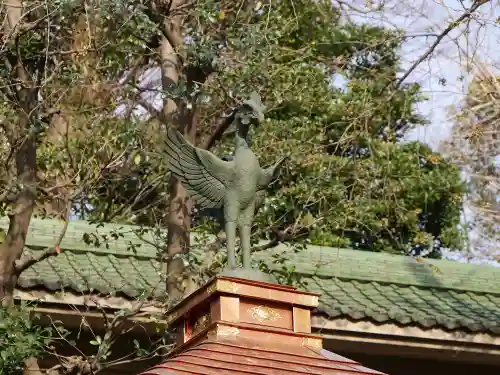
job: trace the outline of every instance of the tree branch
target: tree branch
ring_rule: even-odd
[[[4,39],[2,43],[7,44],[9,40],[13,41],[20,37],[26,33],[36,28],[44,21],[48,19],[53,13],[48,13],[39,18],[35,21],[31,22],[23,22],[23,19],[27,18],[29,12],[22,14],[23,8],[17,4],[17,0],[7,1],[5,5],[9,7],[14,10],[17,15],[13,17],[8,17],[9,24],[9,28],[8,32],[2,35],[0,32],[0,40]]]
[[[252,248],[252,252],[256,252],[263,251],[270,249],[277,246],[281,243],[285,242],[289,242],[301,238],[308,236],[310,232],[309,228],[305,231],[294,234],[291,234],[283,230],[272,229],[273,238],[269,242],[262,245],[258,246]]]
[[[155,118],[163,124],[167,126],[169,125],[168,119],[164,112],[156,109],[152,104],[145,100],[141,99],[139,99],[137,104],[144,108],[153,118]]]
[[[469,19],[474,12],[481,6],[489,2],[489,0],[475,0],[471,7],[464,12],[461,16],[451,23],[439,34],[434,42],[417,61],[414,62],[408,70],[404,73],[402,77],[397,80],[395,87],[398,88],[418,66],[432,54],[443,39],[453,30],[461,24],[464,20]]]
[[[379,11],[383,9],[385,5],[385,2],[383,1],[378,5],[375,7],[369,7],[366,9],[362,9],[358,7],[343,0],[336,0],[340,7],[344,6],[348,9],[361,14],[366,14]]]
[[[60,250],[60,246],[63,239],[67,231],[69,223],[69,217],[71,210],[71,205],[68,201],[66,215],[64,219],[64,225],[58,238],[54,246],[40,253],[35,256],[29,256],[24,259],[20,259],[15,262],[17,274],[20,274],[25,270],[37,263],[52,256],[59,254]]]
[[[104,368],[103,361],[106,357],[107,352],[110,350],[112,345],[115,341],[118,333],[123,334],[121,329],[128,320],[138,315],[145,304],[146,300],[139,301],[127,312],[120,313],[115,313],[113,319],[109,320],[107,310],[96,300],[92,300],[97,308],[101,313],[103,317],[105,328],[105,332],[102,340],[99,344],[96,355],[92,356],[93,358],[89,364],[91,369],[96,372],[100,371]]]
[[[234,110],[229,116],[222,119],[217,126],[216,130],[214,131],[202,146],[203,149],[209,150],[213,147],[218,140],[220,140],[225,132],[229,127],[234,120],[235,114]]]

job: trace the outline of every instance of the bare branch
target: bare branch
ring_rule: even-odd
[[[422,54],[418,60],[414,62],[408,70],[404,73],[402,77],[398,79],[395,85],[396,88],[400,86],[417,67],[433,53],[440,43],[449,33],[460,25],[464,21],[470,18],[475,11],[481,6],[489,2],[489,0],[476,0],[469,9],[468,9],[459,17],[454,21],[449,24],[437,37],[433,44]]]
[[[357,13],[363,14],[367,14],[373,12],[379,11],[383,9],[385,5],[385,2],[383,1],[375,7],[371,7],[366,9],[362,9],[358,7],[343,0],[336,0],[340,7],[344,7]]]

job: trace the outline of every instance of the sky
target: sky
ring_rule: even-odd
[[[417,139],[427,144],[435,150],[439,150],[440,144],[449,137],[453,126],[452,107],[460,105],[471,79],[480,66],[486,66],[490,72],[498,72],[500,67],[500,5],[498,0],[493,0],[481,7],[477,15],[470,23],[455,30],[443,39],[429,59],[421,63],[406,80],[420,83],[429,100],[420,104],[418,109],[431,123],[427,126],[416,128],[407,134],[407,139]],[[464,13],[464,9],[470,6],[470,1],[461,3],[455,0],[417,0],[413,1],[403,0],[388,0],[382,11],[361,15],[357,14],[353,19],[358,22],[367,22],[406,30],[406,34],[414,36],[406,41],[401,51],[403,70],[408,69],[429,47],[436,39],[428,33],[438,35],[454,20]],[[499,265],[500,253],[500,244],[491,242],[487,248],[474,247],[474,241],[480,234],[472,230],[469,236],[473,243],[469,254],[453,252],[444,252],[446,257],[454,260]],[[349,4],[355,4],[359,9],[366,5],[366,1],[350,0]],[[472,213],[466,204],[463,220],[470,220]],[[379,2],[372,4],[376,7]]]
[[[428,127],[416,128],[409,137],[418,139],[437,149],[441,141],[449,137],[453,122],[449,114],[450,106],[459,104],[461,99],[473,74],[477,69],[477,64],[483,63],[494,69],[500,67],[500,23],[494,23],[500,16],[499,0],[495,0],[480,7],[479,18],[469,23],[469,33],[463,33],[464,27],[453,31],[442,40],[430,59],[421,63],[409,77],[408,81],[419,82],[422,86],[422,91],[429,97],[429,101],[421,104],[419,109],[431,123]],[[353,18],[358,21],[382,24],[386,26],[402,28],[409,35],[414,35],[403,46],[402,53],[403,69],[410,67],[427,49],[435,41],[435,37],[425,36],[429,33],[440,34],[450,22],[459,17],[471,3],[454,0],[417,0],[413,1],[403,0],[389,0],[382,11],[357,16]],[[350,2],[359,6],[367,1],[350,0]],[[443,79],[447,83],[443,86],[439,81]],[[375,1],[375,6],[381,1]]]

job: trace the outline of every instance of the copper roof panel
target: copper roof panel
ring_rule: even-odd
[[[263,352],[261,356],[252,353],[236,355],[217,351],[204,350],[203,357],[220,361],[237,363],[243,365],[249,365],[260,366],[270,368],[274,368],[290,370],[291,365],[293,370],[294,366],[298,366],[308,368],[309,373],[316,374],[314,368],[318,366],[318,361],[304,358],[295,358],[290,360],[276,354],[268,353]],[[352,372],[353,368],[342,364],[336,364],[335,368]],[[200,354],[193,354],[189,353],[190,355],[199,356]],[[326,362],[325,365],[329,365]]]
[[[254,359],[247,361],[241,357],[234,357],[233,360],[227,358],[223,359],[209,359],[201,357],[182,355],[180,360],[184,363],[187,363],[212,368],[218,372],[221,370],[227,370],[233,372],[240,372],[254,374],[270,375],[291,373],[298,374],[304,374],[321,375],[325,373],[324,371],[318,371],[312,367],[308,367],[300,364],[282,363],[278,364],[278,366],[272,361],[263,364],[260,360]],[[339,372],[328,372],[328,374],[336,374]]]
[[[315,352],[307,350],[304,346],[300,353],[296,350],[297,354],[281,353],[274,350],[254,349],[232,345],[216,343],[205,343],[193,350],[202,349],[205,357],[220,361],[229,360],[242,364],[250,364],[289,370],[291,365],[293,370],[293,366],[308,366],[307,373],[314,374],[322,374],[323,372],[316,373],[314,367],[329,368],[333,368],[337,370],[352,371],[360,372],[354,366],[359,365],[351,360],[350,365],[341,362],[333,362],[322,356],[315,356]],[[191,350],[184,353],[191,354]],[[291,346],[288,350],[292,348],[297,349]],[[230,360],[227,355],[231,356]]]
[[[322,349],[313,349],[303,346],[294,346],[286,347],[237,338],[232,338],[227,340],[205,341],[171,358],[164,363],[147,371],[143,375],[197,374],[210,375],[241,375],[246,374],[279,375],[292,374],[303,375],[307,374],[316,375],[381,375],[382,373],[366,368],[355,362]]]

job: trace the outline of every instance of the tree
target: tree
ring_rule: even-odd
[[[215,74],[210,75],[205,86],[200,86],[199,123],[209,125],[198,128],[201,138],[213,127],[213,117],[227,108],[225,92],[241,99],[249,87],[258,88],[268,108],[268,121],[255,135],[255,147],[266,144],[263,161],[268,162],[286,153],[294,155],[287,174],[270,194],[257,229],[256,239],[268,236],[271,245],[283,240],[289,241],[309,237],[313,242],[351,246],[369,250],[406,252],[424,247],[436,257],[442,245],[459,247],[461,237],[456,228],[462,191],[457,170],[421,144],[401,145],[397,143],[406,130],[425,121],[415,114],[414,105],[423,99],[416,84],[406,84],[396,79],[399,66],[397,51],[404,38],[402,33],[371,26],[339,25],[340,12],[328,2],[304,2],[284,2],[265,9],[259,2],[245,11],[207,2],[199,8],[206,28],[196,29],[186,20],[183,30],[188,41],[185,54],[216,62]],[[348,83],[345,89],[335,89],[330,85],[332,77],[343,77]],[[311,18],[315,20],[315,26],[304,27]],[[219,147],[220,153],[228,150],[224,144]],[[373,184],[374,191],[368,192],[369,183]],[[170,211],[187,213],[190,209]],[[223,24],[222,32],[214,26]],[[216,45],[218,53],[208,47]],[[220,134],[221,125],[213,134]],[[267,147],[270,141],[274,142],[272,148]],[[211,138],[205,145],[213,145]]]
[[[498,156],[500,148],[499,139],[500,119],[498,108],[500,97],[500,79],[483,68],[470,84],[467,95],[462,104],[456,111],[455,122],[450,141],[443,145],[444,152],[448,154],[450,158],[462,168],[467,184],[467,204],[473,214],[469,217],[471,228],[471,250],[491,259],[498,260],[498,250],[500,215],[500,206],[498,198],[500,193]]]
[[[0,13],[6,20],[1,34],[3,58],[0,62],[0,87],[3,98],[0,109],[3,167],[0,171],[3,186],[2,209],[11,222],[0,249],[0,300],[9,305],[18,275],[33,263],[58,254],[65,228],[51,248],[31,254],[25,251],[25,239],[32,215],[62,218],[66,223],[73,214],[95,222],[136,223],[154,230],[168,225],[167,245],[158,247],[168,266],[165,272],[170,304],[195,286],[196,273],[186,272],[182,256],[189,248],[192,203],[181,185],[168,175],[161,136],[168,126],[176,126],[191,142],[219,153],[228,152],[225,134],[229,124],[225,115],[255,89],[260,93],[268,109],[268,120],[255,133],[254,146],[265,164],[289,152],[293,156],[282,178],[270,191],[255,226],[255,239],[268,238],[270,247],[281,241],[310,241],[317,244],[349,246],[366,250],[439,255],[440,244],[458,246],[457,224],[462,189],[457,170],[419,143],[401,144],[399,140],[406,130],[425,121],[415,113],[414,106],[422,98],[417,85],[396,82],[399,64],[397,53],[404,34],[378,27],[341,22],[339,10],[328,1],[283,1],[274,3],[221,1],[88,1],[83,3],[66,0],[44,3],[7,0]],[[95,357],[78,357],[56,369],[62,373],[78,369],[82,374],[95,373],[105,368],[108,350],[124,321],[139,313],[141,308],[111,318],[105,334],[97,340]],[[331,80],[343,77],[347,85],[335,88]],[[91,234],[85,239],[105,243],[99,236]]]
[[[51,328],[42,328],[36,325],[32,324],[29,314],[28,306],[23,305],[13,307],[11,306],[7,308],[0,307],[0,375],[7,375],[21,373],[24,367],[24,361],[43,353],[45,349],[53,340]]]
[[[45,3],[10,0],[2,3],[0,10],[1,30],[0,92],[2,96],[0,111],[2,167],[0,171],[2,190],[0,196],[1,214],[9,217],[10,223],[0,246],[0,299],[7,312],[12,309],[13,293],[19,274],[36,262],[58,254],[70,215],[93,201],[96,194],[112,201],[118,196],[109,181],[114,176],[137,173],[138,158],[146,147],[140,148],[151,139],[151,129],[139,127],[129,119],[116,118],[113,114],[118,105],[115,98],[123,95],[123,100],[130,100],[126,95],[130,91],[124,72],[134,79],[147,65],[151,48],[158,44],[156,29],[151,28],[147,16],[140,12],[130,20],[127,7],[131,4],[113,3],[58,1]],[[123,324],[135,316],[144,302],[139,301],[137,308],[118,313],[114,317],[102,316],[107,323],[105,335],[97,341],[95,354],[89,356],[81,355],[74,357],[58,356],[62,363],[54,369],[59,373],[94,373],[106,367],[109,357],[109,347],[118,335],[123,333]],[[51,248],[33,251],[24,247],[32,215],[60,217],[66,224]],[[28,343],[17,342],[23,351],[18,360],[26,359],[25,367],[26,374],[40,374],[36,358],[42,349],[54,351],[32,340]],[[1,350],[5,356],[2,371],[20,363],[11,364],[12,352]],[[131,35],[131,30],[151,40],[146,43]],[[61,326],[55,332],[60,340],[66,337],[66,332]],[[155,350],[139,353],[141,359],[156,354]],[[19,327],[26,327],[30,321],[23,317]],[[144,193],[138,188],[135,197]],[[111,44],[110,40],[117,40],[119,45]],[[130,361],[137,360],[133,350],[132,357]],[[107,204],[100,205],[102,213]]]
[[[399,68],[398,49],[403,39],[402,33],[371,26],[344,25],[340,27],[338,23],[339,12],[324,1],[319,8],[307,2],[294,3],[296,8],[284,1],[270,11],[275,22],[255,25],[254,38],[247,50],[265,55],[247,63],[243,70],[238,68],[221,77],[226,87],[259,85],[269,108],[267,115],[269,119],[256,133],[255,148],[261,147],[263,162],[270,162],[284,153],[292,154],[292,160],[287,166],[287,172],[269,195],[261,214],[257,230],[264,237],[270,237],[270,246],[284,240],[308,239],[316,244],[337,245],[379,251],[430,253],[438,257],[441,245],[460,247],[460,234],[456,228],[463,188],[456,168],[443,160],[428,148],[417,143],[403,145],[398,143],[406,130],[425,121],[415,113],[414,104],[423,99],[416,84],[404,84],[396,79]],[[346,87],[334,88],[331,84],[331,77],[344,79]],[[260,46],[256,35],[266,35]],[[314,27],[306,20],[315,19]]]

